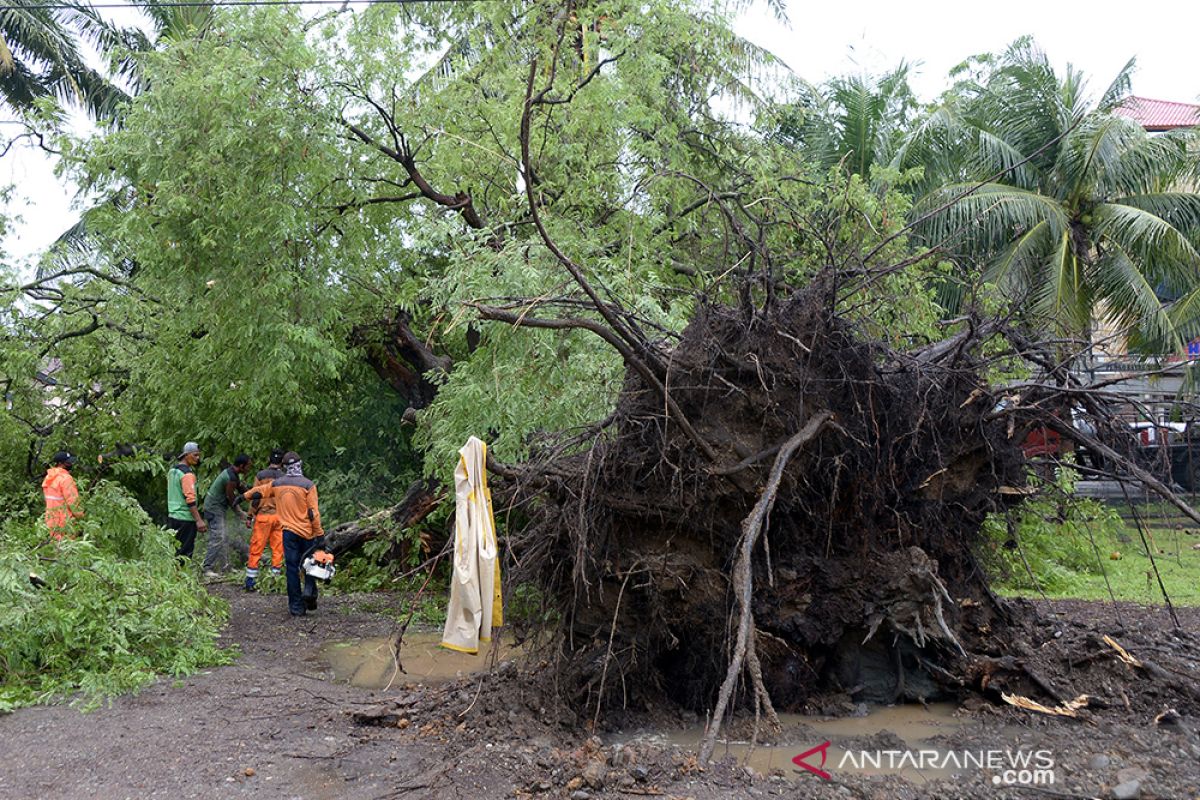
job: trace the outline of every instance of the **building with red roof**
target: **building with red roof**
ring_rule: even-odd
[[[1132,96],[1114,110],[1116,114],[1134,120],[1148,132],[1161,132],[1200,125],[1200,105]]]

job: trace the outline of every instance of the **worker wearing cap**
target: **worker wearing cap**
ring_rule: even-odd
[[[73,520],[84,516],[79,507],[79,492],[70,471],[75,460],[68,451],[59,451],[52,457],[52,465],[47,471],[42,484],[46,508],[45,521],[51,536],[60,540],[71,529]]]
[[[178,461],[168,472],[167,485],[167,502],[168,510],[167,527],[174,531],[178,544],[176,555],[180,558],[188,558],[192,556],[197,533],[207,532],[207,525],[201,515],[197,502],[196,476],[194,470],[201,460],[200,448],[196,442],[186,442]]]
[[[207,548],[203,566],[206,578],[219,578],[219,572],[228,566],[226,527],[227,511],[232,509],[243,522],[247,515],[238,507],[242,501],[240,477],[253,467],[249,455],[241,454],[234,458],[233,465],[224,468],[210,486],[203,503],[203,516],[209,531]]]
[[[244,588],[249,592],[256,591],[256,581],[264,548],[269,544],[271,551],[272,565],[271,570],[274,575],[280,574],[283,563],[284,552],[282,539],[283,533],[282,523],[276,511],[276,501],[274,496],[252,502],[248,524],[252,524],[252,534],[249,550]],[[283,450],[277,449],[270,453],[268,468],[258,471],[253,488],[259,488],[267,486],[283,476],[282,462],[285,454]]]
[[[253,501],[274,498],[283,531],[282,535],[289,610],[293,616],[304,616],[307,610],[315,610],[317,603],[317,586],[315,578],[305,574],[303,591],[301,587],[300,568],[304,558],[324,545],[324,531],[321,524],[317,489],[314,483],[303,475],[302,460],[297,453],[289,451],[282,459],[284,475],[263,486],[256,486],[243,494],[247,500]]]

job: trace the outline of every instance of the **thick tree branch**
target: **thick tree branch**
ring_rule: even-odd
[[[436,191],[417,167],[415,158],[405,139],[385,112],[379,108],[379,113],[393,135],[396,146],[391,147],[378,141],[363,129],[343,118],[342,122],[355,137],[365,144],[374,148],[403,167],[413,185],[417,187],[421,196],[447,209],[459,212],[467,226],[477,230],[484,230],[487,226],[475,208],[471,196],[467,193],[461,192],[451,195]]]
[[[546,319],[530,317],[527,312],[517,313],[511,310],[473,304],[483,319],[504,322],[515,326],[558,330],[581,329],[593,332],[617,350],[628,365],[638,371],[639,375],[663,397],[668,413],[697,446],[709,461],[716,461],[716,455],[707,441],[703,439],[666,389],[640,360],[629,345],[609,328],[593,320],[577,318],[557,319]]]

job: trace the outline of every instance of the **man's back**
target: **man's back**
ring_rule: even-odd
[[[55,466],[48,470],[42,484],[42,488],[46,506],[45,520],[51,531],[59,531],[66,527],[72,517],[77,516],[74,508],[78,501],[78,492],[74,479],[66,468]]]
[[[196,500],[196,481],[195,474],[188,464],[180,462],[175,464],[168,473],[168,516],[174,519],[184,521],[191,521],[193,517],[189,506],[194,505]]]
[[[246,498],[252,501],[262,499],[274,499],[276,510],[285,530],[289,530],[305,539],[310,539],[324,535],[320,515],[317,488],[311,480],[301,475],[285,475],[267,483],[253,488],[246,493]]]
[[[283,477],[284,473],[281,469],[274,467],[270,467],[261,470],[257,473],[253,489],[262,488],[271,484],[277,479]],[[274,495],[257,500],[256,514],[276,514],[276,501]]]

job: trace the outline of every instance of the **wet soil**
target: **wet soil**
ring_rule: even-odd
[[[211,587],[231,599],[232,618],[223,638],[243,653],[236,664],[175,681],[168,679],[89,714],[64,705],[26,709],[0,719],[0,798],[281,798],[367,800],[390,798],[627,798],[643,796],[686,798],[816,797],[821,798],[1136,797],[1200,797],[1200,718],[1168,716],[1160,725],[1137,705],[1130,713],[1062,720],[977,702],[969,710],[940,706],[885,709],[863,717],[868,708],[834,701],[814,717],[789,717],[784,731],[743,763],[753,721],[743,719],[717,753],[724,760],[701,770],[688,746],[703,725],[693,714],[666,712],[620,731],[601,731],[595,738],[537,699],[545,663],[501,664],[495,671],[472,675],[463,667],[429,672],[428,686],[415,685],[423,661],[414,649],[410,674],[401,674],[387,690],[356,687],[338,680],[329,655],[341,643],[389,636],[403,610],[401,598],[372,595],[324,598],[315,616],[292,620],[279,595],[247,595],[225,585]],[[884,769],[845,763],[845,753],[911,752],[960,754],[1048,751],[1054,783],[1021,786],[999,766],[994,768]],[[1164,610],[1067,601],[1040,606],[1043,612],[1102,627],[1172,635]],[[826,779],[791,763],[792,757],[827,742]],[[1200,609],[1179,610],[1184,629],[1200,632]],[[832,722],[822,711],[853,715]],[[820,768],[819,752],[804,761]]]

